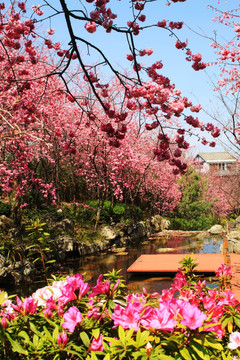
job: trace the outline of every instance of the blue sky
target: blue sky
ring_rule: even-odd
[[[205,110],[212,112],[222,107],[217,101],[215,95],[212,89],[209,78],[214,80],[218,73],[218,67],[208,67],[206,71],[194,71],[191,66],[191,63],[185,60],[185,52],[181,50],[177,50],[174,46],[176,39],[169,36],[169,32],[163,29],[154,27],[147,29],[135,38],[138,49],[153,48],[154,52],[152,56],[142,58],[143,62],[147,61],[149,65],[157,60],[162,60],[164,66],[162,70],[163,75],[168,76],[178,89],[182,90],[182,95],[186,96],[196,104],[200,102]],[[197,34],[196,32],[212,38],[216,32],[219,39],[224,38],[229,39],[233,34],[224,26],[212,21],[215,13],[207,8],[207,4],[216,5],[218,1],[214,0],[187,0],[186,2],[173,4],[170,6],[165,6],[166,0],[158,0],[150,3],[143,12],[146,16],[146,21],[143,25],[155,23],[164,19],[174,21],[184,21],[184,29],[175,32],[183,42],[188,38],[189,44],[188,45],[193,53],[201,52],[204,62],[211,62],[216,60],[213,50],[210,46],[211,40]],[[127,48],[125,39],[120,34],[106,34],[104,30],[99,29],[93,34],[88,34],[84,28],[84,23],[76,23],[75,29],[77,33],[100,47],[116,67],[127,68],[130,64],[126,59]],[[128,0],[112,0],[109,4],[113,12],[117,13],[118,17],[115,21],[122,26],[126,26],[126,22],[130,19],[131,12]],[[65,26],[63,18],[57,17],[52,20],[51,25],[48,20],[42,27],[47,29],[51,27],[55,29],[54,40],[59,41],[63,44],[67,43],[69,39],[67,30]],[[68,7],[73,9],[79,7],[79,1],[75,0],[67,0]],[[89,56],[86,57],[88,62],[94,62],[98,60],[98,56],[92,50]],[[209,122],[210,120],[203,111],[198,114],[200,121]],[[196,151],[215,151],[208,147],[201,146],[198,142]],[[34,0],[28,0],[27,4],[30,5],[36,4]],[[48,2],[55,6],[59,2],[51,0]],[[216,150],[221,150],[221,146],[214,149]],[[38,0],[38,4],[42,4],[42,0]],[[86,53],[86,48],[83,48],[83,53]],[[86,6],[90,9],[92,4]],[[224,4],[224,7],[231,6]],[[194,139],[191,144],[195,144]]]

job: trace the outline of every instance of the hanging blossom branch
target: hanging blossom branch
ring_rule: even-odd
[[[197,112],[201,109],[200,105],[195,106],[186,98],[181,96],[181,92],[175,88],[168,78],[159,73],[163,66],[162,61],[157,61],[148,67],[144,67],[139,61],[139,57],[149,56],[153,53],[152,49],[137,50],[134,38],[151,26],[169,31],[171,36],[176,36],[176,48],[185,51],[187,61],[191,62],[194,70],[198,71],[203,69],[207,66],[199,53],[194,55],[187,46],[187,41],[182,41],[173,33],[183,28],[183,22],[177,22],[162,20],[154,24],[144,26],[140,25],[146,21],[146,17],[143,13],[145,7],[150,5],[152,1],[132,1],[130,5],[132,12],[132,20],[128,21],[126,27],[112,23],[117,17],[107,5],[110,0],[87,0],[85,5],[78,9],[70,10],[65,0],[59,0],[61,9],[45,0],[42,0],[42,6],[33,6],[34,15],[40,16],[40,20],[33,19],[33,16],[20,24],[21,14],[26,14],[26,3],[18,2],[19,14],[12,6],[11,24],[16,27],[3,29],[5,36],[3,42],[8,51],[13,48],[17,50],[21,47],[20,39],[23,43],[32,65],[38,63],[37,54],[30,36],[36,37],[36,23],[50,20],[57,16],[64,16],[70,38],[69,49],[61,49],[60,43],[53,43],[51,38],[45,38],[44,43],[47,49],[52,50],[59,56],[61,65],[57,65],[55,70],[45,76],[60,76],[66,86],[67,82],[64,75],[71,67],[72,60],[77,60],[83,73],[83,80],[89,84],[92,94],[101,106],[106,115],[106,122],[102,124],[102,130],[106,135],[113,146],[119,147],[121,142],[118,136],[122,121],[126,122],[132,113],[144,114],[150,121],[145,126],[148,131],[159,128],[157,139],[157,146],[153,153],[161,162],[166,160],[180,171],[185,171],[186,165],[179,160],[183,149],[187,149],[189,145],[184,138],[185,128],[180,128],[174,139],[170,139],[165,133],[164,129],[169,123],[174,122],[174,118],[182,116],[186,123],[195,128],[208,131],[216,138],[219,134],[219,129],[213,126],[203,124],[191,115],[185,116],[183,111],[189,108],[193,112]],[[126,54],[127,59],[132,65],[131,71],[121,73],[115,68],[99,46],[92,43],[76,33],[72,21],[86,22],[84,27],[87,33],[94,34],[99,27],[105,29],[106,33],[116,32],[125,36],[131,54]],[[99,67],[95,66],[95,73],[91,72],[92,65],[86,64],[79,48],[79,42],[92,49],[98,53],[118,80],[123,89],[121,106],[116,106],[109,96],[107,89],[109,84],[102,84],[98,72]],[[81,107],[82,111],[88,112],[80,102],[71,87],[67,85],[66,89],[69,101]],[[179,150],[173,154],[170,145],[173,141]],[[52,12],[43,19],[43,9]],[[49,36],[54,35],[54,29],[48,29]],[[6,15],[2,13],[2,24],[6,19]],[[94,118],[94,114],[88,113],[90,120]],[[168,4],[179,2],[177,0],[171,0]],[[12,78],[11,81],[19,81],[19,78]],[[0,5],[0,10],[4,10],[4,7]],[[88,8],[92,10],[88,16]]]

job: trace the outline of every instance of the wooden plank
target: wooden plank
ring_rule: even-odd
[[[139,257],[127,270],[128,273],[173,273],[177,272],[181,265],[179,261],[183,260],[187,255],[190,256],[190,254],[144,254]],[[217,270],[220,265],[224,263],[224,254],[193,254],[193,259],[196,259],[197,265],[196,272],[207,273],[213,273]]]

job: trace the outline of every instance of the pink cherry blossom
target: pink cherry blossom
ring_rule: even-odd
[[[94,33],[96,30],[96,23],[92,21],[87,23],[86,22],[85,29],[90,33]]]

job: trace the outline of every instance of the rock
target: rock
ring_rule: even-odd
[[[240,224],[240,216],[238,216],[235,220],[235,222]]]
[[[162,217],[159,215],[155,215],[150,218],[150,224],[152,228],[153,233],[154,232],[158,232],[161,231]]]
[[[0,228],[3,230],[8,230],[12,228],[14,228],[14,224],[13,220],[9,218],[4,215],[1,215],[0,218]]]
[[[240,242],[238,241],[235,243],[233,243],[233,252],[239,254],[240,252]]]
[[[54,227],[53,228],[54,231],[59,232],[70,233],[74,231],[74,226],[72,221],[68,219],[64,219],[61,221],[56,223]]]
[[[229,236],[230,239],[233,239],[240,240],[240,231],[234,230],[232,231],[230,231]]]
[[[225,233],[225,231],[221,225],[215,225],[211,227],[208,231],[210,234],[215,235],[219,235]]]
[[[67,235],[63,235],[65,236],[60,236],[56,239],[56,243],[58,247],[61,252],[69,253],[78,252],[78,244],[74,239]]]
[[[134,238],[141,238],[147,236],[147,233],[145,224],[143,221],[141,222],[136,223],[136,226],[135,231]]]
[[[6,262],[6,258],[1,254],[0,255],[0,268],[3,268],[4,267]]]
[[[162,231],[165,230],[169,229],[171,225],[170,220],[164,219],[162,219],[161,228]]]
[[[34,268],[31,262],[27,260],[24,264],[23,272],[24,276],[28,276],[27,277],[31,275],[31,274],[34,269]]]
[[[119,235],[117,231],[112,227],[108,226],[106,226],[102,229],[101,230],[101,235],[107,240],[115,240]]]

